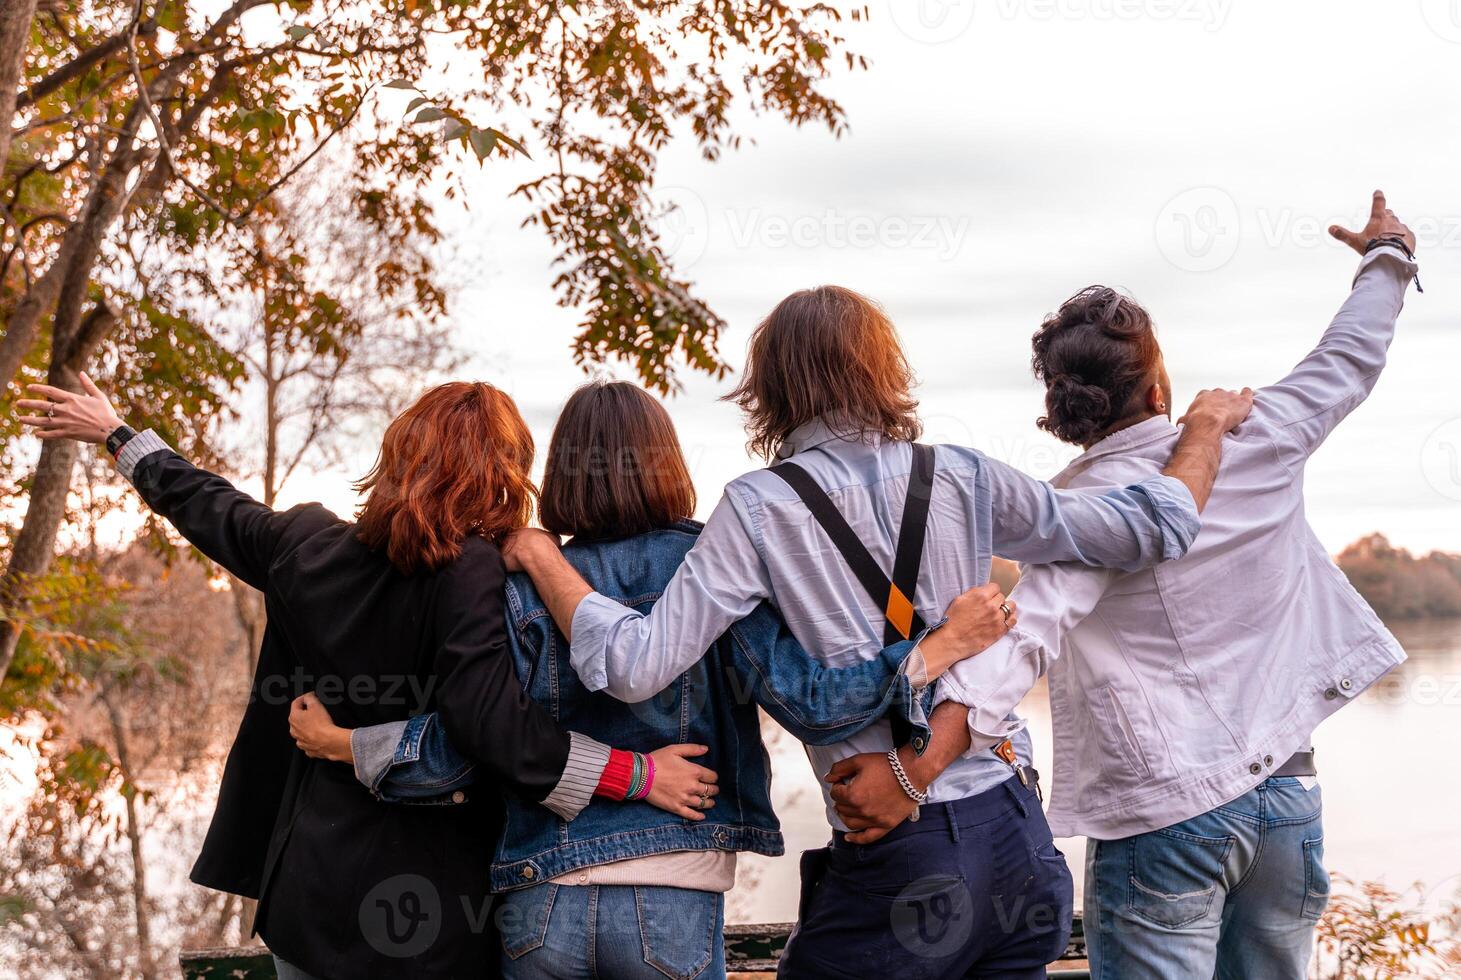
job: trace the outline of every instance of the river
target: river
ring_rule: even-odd
[[[1314,738],[1325,801],[1326,862],[1331,869],[1357,880],[1378,880],[1401,892],[1419,881],[1429,904],[1461,896],[1461,715],[1461,620],[1408,621],[1391,625],[1410,659],[1320,727]],[[787,856],[776,860],[744,855],[728,913],[731,921],[791,921],[796,918],[798,869],[796,857],[802,850],[824,845],[829,835],[820,797],[801,745],[767,724],[775,770],[774,799],[786,836]],[[1049,698],[1043,683],[1021,705],[1035,743],[1036,765],[1042,773],[1052,772]],[[1074,869],[1079,908],[1085,841],[1077,839],[1058,841]]]

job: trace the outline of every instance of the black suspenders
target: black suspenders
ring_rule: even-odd
[[[888,576],[824,491],[803,468],[791,462],[782,463],[770,470],[791,486],[806,505],[872,599],[884,610],[885,622],[884,645],[915,638],[926,629],[926,624],[913,605],[921,566],[935,467],[934,452],[931,447],[913,444],[913,463],[896,552],[893,577]]]
[[[916,637],[926,629],[926,623],[913,605],[922,561],[935,469],[935,454],[933,448],[915,443],[908,491],[895,550],[894,572],[890,579],[826,493],[803,468],[789,461],[769,469],[792,487],[831,540],[866,591],[884,611],[885,623],[884,644],[889,645]],[[1009,740],[1005,740],[991,750],[1012,768],[1026,787],[1030,782]],[[904,745],[909,733],[906,723],[894,724],[894,744]]]

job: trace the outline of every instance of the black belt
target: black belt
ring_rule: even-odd
[[[1315,754],[1313,750],[1296,753],[1273,773],[1273,778],[1290,777],[1313,777],[1318,775],[1315,763]]]

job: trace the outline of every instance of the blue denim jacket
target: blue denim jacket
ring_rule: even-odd
[[[785,849],[770,797],[770,761],[761,740],[758,706],[805,744],[822,745],[841,742],[892,712],[927,737],[924,702],[913,690],[901,667],[917,640],[891,645],[876,659],[841,668],[826,668],[799,645],[773,607],[765,603],[723,635],[700,661],[651,699],[633,705],[587,689],[571,668],[568,643],[554,625],[545,604],[526,576],[511,576],[506,589],[511,654],[523,686],[566,727],[622,749],[648,752],[675,742],[709,745],[709,755],[696,760],[720,774],[720,792],[703,822],[691,822],[642,802],[620,803],[596,800],[570,825],[535,803],[509,799],[505,830],[490,872],[494,892],[526,887],[589,866],[684,850],[748,851],[777,857]],[[453,749],[432,714],[357,732],[353,740],[359,777],[385,802],[460,803],[474,779],[473,766]],[[625,540],[567,545],[567,560],[601,593],[645,613],[651,608],[697,539],[702,525],[689,521]]]

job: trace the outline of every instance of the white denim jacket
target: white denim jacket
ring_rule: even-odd
[[[1304,517],[1304,478],[1307,461],[1336,425],[1366,398],[1379,377],[1415,266],[1398,249],[1382,248],[1364,257],[1350,296],[1318,345],[1282,382],[1258,391],[1252,416],[1224,442],[1221,468],[1195,546],[1182,559],[1130,574],[1062,564],[1028,567],[1013,596],[1019,606],[1020,626],[987,651],[956,666],[940,683],[938,698],[968,705],[976,754],[1020,727],[1006,716],[1048,669],[1055,747],[1050,823],[1057,837],[1084,835],[1110,841],[1170,826],[1232,801],[1262,782],[1293,753],[1307,747],[1314,728],[1405,658],[1405,653],[1327,554]],[[1162,469],[1180,432],[1166,418],[1154,418],[1111,435],[1087,451],[1053,481],[1058,487],[1096,491],[1136,482]]]

